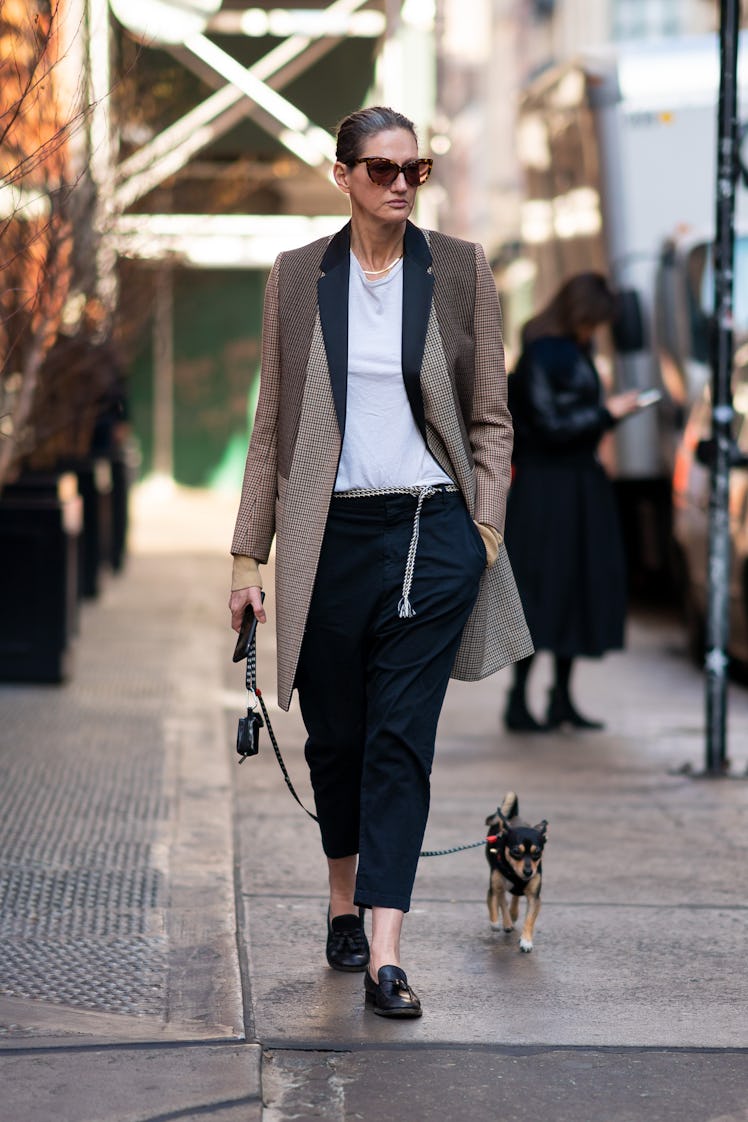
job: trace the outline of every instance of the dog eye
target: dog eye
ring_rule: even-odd
[[[521,858],[524,854],[523,847],[520,846],[510,847],[510,855],[515,858]]]

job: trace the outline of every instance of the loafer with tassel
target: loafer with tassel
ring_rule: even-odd
[[[365,970],[369,963],[369,946],[361,916],[351,914],[338,916],[330,920],[328,911],[328,927],[326,953],[328,963],[332,969],[348,972],[357,972]]]
[[[365,995],[365,1003],[373,1005],[373,1012],[380,1016],[398,1018],[413,1018],[422,1016],[422,1008],[419,998],[409,986],[405,972],[399,966],[385,965],[379,969],[376,983],[367,969],[364,981]]]

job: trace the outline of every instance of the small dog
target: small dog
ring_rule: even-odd
[[[520,941],[521,952],[529,953],[533,947],[533,931],[540,909],[540,895],[542,880],[542,855],[546,839],[548,822],[544,819],[533,828],[519,817],[518,799],[514,792],[508,792],[500,808],[486,819],[486,825],[489,829],[486,845],[486,856],[491,870],[487,900],[490,921],[493,929],[499,929],[499,909],[501,913],[501,926],[506,933],[512,931],[518,915],[520,895],[527,898],[527,909]],[[507,905],[507,892],[512,896],[511,903]]]

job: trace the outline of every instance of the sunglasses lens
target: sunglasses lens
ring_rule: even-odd
[[[382,186],[388,186],[392,184],[399,173],[399,166],[392,161],[383,158],[381,159],[372,159],[367,161],[367,170],[372,181],[376,184]]]
[[[426,159],[420,159],[411,162],[403,166],[403,174],[408,185],[415,187],[421,185],[428,179],[431,169],[431,161]]]

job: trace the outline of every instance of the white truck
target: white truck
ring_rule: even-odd
[[[624,294],[625,316],[615,341],[599,360],[616,389],[656,387],[663,393],[661,402],[620,424],[603,455],[619,491],[632,573],[641,578],[666,575],[670,553],[670,491],[675,447],[688,410],[709,377],[708,318],[713,300],[710,244],[714,231],[719,52],[717,35],[625,45],[589,52],[573,62],[544,72],[525,88],[519,109],[517,139],[525,186],[521,217],[520,256],[504,273],[522,284],[498,282],[508,315],[510,341],[529,312],[543,304],[566,276],[585,269],[601,269]],[[737,239],[736,329],[748,328],[748,240]],[[736,228],[748,230],[748,191],[738,188]],[[740,51],[739,90],[748,88],[748,68]]]

